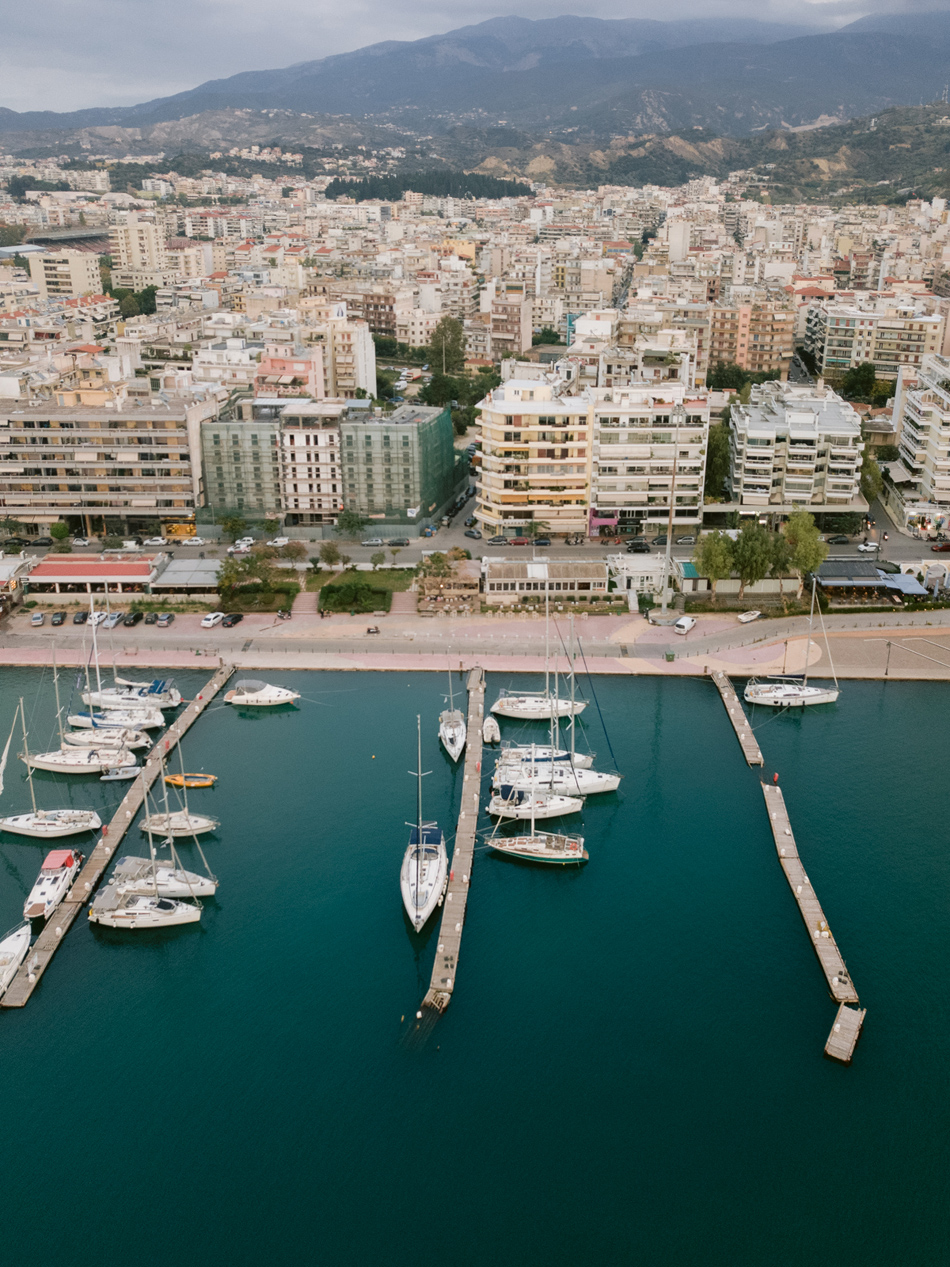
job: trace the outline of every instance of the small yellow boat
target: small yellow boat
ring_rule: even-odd
[[[165,783],[174,787],[197,788],[204,788],[213,786],[217,779],[216,775],[201,773],[185,773],[165,775]]]

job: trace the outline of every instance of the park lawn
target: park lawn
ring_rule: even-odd
[[[388,612],[391,605],[392,591],[384,588],[375,586],[362,578],[371,574],[343,573],[343,578],[334,583],[323,586],[320,592],[319,605],[320,610],[335,612],[349,612],[363,614],[379,611]]]

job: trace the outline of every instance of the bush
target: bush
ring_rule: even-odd
[[[361,579],[353,578],[339,584],[324,585],[320,591],[320,609],[328,611],[341,612],[353,611],[362,614],[379,610],[388,611],[391,603],[391,591],[373,586]]]

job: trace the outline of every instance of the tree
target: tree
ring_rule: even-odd
[[[24,527],[23,523],[8,515],[0,518],[0,530],[9,535],[15,535],[23,531]]]
[[[335,529],[339,535],[349,538],[357,537],[366,523],[366,519],[355,511],[348,508],[341,511],[338,517]]]
[[[719,390],[733,390],[738,391],[743,388],[749,379],[749,375],[738,364],[718,361],[712,369],[707,373],[707,385],[710,389]]]
[[[551,529],[549,524],[543,520],[534,519],[527,521],[523,528],[523,535],[533,538],[550,533]]]
[[[319,558],[321,562],[328,567],[332,568],[340,562],[341,556],[339,547],[336,542],[329,540],[322,543],[319,550]]]
[[[56,542],[64,542],[70,535],[68,525],[62,522],[51,523],[49,530],[51,536]]]
[[[846,371],[841,381],[841,391],[846,398],[863,400],[869,399],[873,392],[876,384],[876,370],[873,362],[864,362]]]
[[[123,318],[130,318],[140,314],[139,304],[134,295],[125,295],[119,302],[120,314]]]
[[[242,517],[236,516],[225,517],[221,522],[222,529],[227,536],[231,538],[232,542],[245,533],[247,529],[247,523]]]
[[[389,550],[394,567],[398,556],[401,551],[400,547],[394,547]]]
[[[757,583],[767,575],[772,562],[772,538],[770,533],[762,526],[756,522],[747,522],[740,531],[732,550],[734,567],[740,577],[740,588],[739,599],[743,598],[746,586]]]
[[[371,556],[370,561],[373,567],[374,571],[384,564],[386,559],[385,552],[383,551],[376,551]]]
[[[704,495],[706,501],[713,502],[722,500],[730,468],[730,438],[729,429],[726,424],[710,425],[707,454]]]
[[[304,542],[297,540],[293,540],[279,550],[281,557],[297,562],[301,561],[307,557],[308,551]]]
[[[446,316],[440,319],[432,332],[429,344],[429,364],[433,367],[441,367],[443,374],[452,371],[458,371],[464,368],[465,338],[463,324],[455,318]]]
[[[878,463],[883,462],[891,462],[899,460],[900,454],[898,446],[887,444],[877,446],[874,454]]]
[[[803,510],[791,513],[785,525],[785,537],[791,549],[791,568],[799,574],[799,583],[797,597],[801,597],[805,573],[816,572],[828,554],[828,547],[821,539],[812,514]]]
[[[883,490],[883,477],[875,457],[870,448],[866,447],[863,454],[860,478],[860,484],[862,495],[870,506]]]
[[[535,346],[544,344],[551,345],[558,345],[563,346],[559,333],[550,326],[545,326],[532,336],[532,345]]]
[[[450,574],[451,566],[445,554],[441,552],[434,552],[421,562],[420,571],[423,576],[444,577]]]
[[[717,584],[719,580],[728,578],[732,574],[733,564],[732,541],[727,535],[719,533],[710,533],[701,536],[694,552],[693,560],[699,574],[711,581],[712,597],[715,602]]]
[[[783,579],[792,569],[792,549],[786,537],[779,532],[772,536],[772,550],[769,575],[780,580],[780,595],[783,595]]]
[[[280,526],[280,520],[271,518],[269,519],[265,519],[263,523],[263,528],[266,533],[273,534],[277,532]]]

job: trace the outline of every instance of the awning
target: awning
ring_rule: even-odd
[[[57,514],[17,514],[13,516],[17,522],[25,524],[49,524],[59,522],[61,517]]]
[[[882,463],[881,465],[889,474],[894,483],[898,484],[915,480],[915,476],[899,461],[895,461]]]

